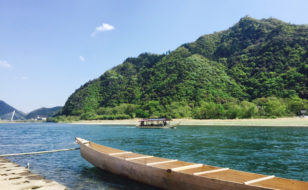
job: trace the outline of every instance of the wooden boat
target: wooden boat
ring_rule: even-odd
[[[125,151],[104,146],[76,137],[76,141],[80,144],[80,150],[82,157],[97,167],[117,175],[123,176],[139,182],[165,189],[176,190],[235,190],[271,190],[275,189],[298,190],[308,190],[308,182],[294,180],[259,174],[245,172],[234,170],[227,168],[223,168],[201,164],[192,163],[169,159],[162,158],[146,155]]]
[[[139,121],[140,123],[135,127],[142,128],[150,129],[157,128],[177,128],[175,127],[179,124],[171,124],[171,120],[164,118],[161,118],[157,119],[144,119]]]

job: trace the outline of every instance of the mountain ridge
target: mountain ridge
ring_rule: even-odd
[[[2,100],[0,100],[0,119],[3,120],[11,120],[12,115],[15,110],[14,120],[36,119],[37,119],[38,115],[40,118],[45,117],[50,117],[58,113],[62,108],[62,106],[56,106],[51,108],[47,108],[43,107],[32,111],[28,113],[25,113],[11,106],[4,101]]]
[[[62,106],[57,106],[49,108],[44,107],[34,110],[28,113],[25,117],[27,119],[37,119],[37,117],[44,118],[51,117],[58,113],[62,108]]]
[[[11,120],[12,115],[15,110],[14,120],[15,119],[20,120],[24,119],[24,118],[26,114],[22,112],[11,106],[4,101],[0,100],[0,119],[3,120]]]
[[[254,117],[292,115],[297,114],[300,109],[304,109],[307,104],[308,92],[308,45],[308,31],[306,25],[293,25],[273,18],[257,20],[246,16],[227,30],[201,36],[196,41],[184,44],[173,51],[161,55],[144,53],[135,58],[128,58],[121,64],[107,71],[98,78],[88,82],[75,91],[68,99],[60,115],[75,116],[85,119],[102,119],[128,117],[183,117],[206,118],[230,118],[231,109],[235,109],[236,105],[240,105],[240,110],[248,109],[251,113],[245,116],[236,115],[231,117]],[[263,106],[275,104],[276,108],[282,102],[284,107],[278,108],[284,110],[280,113],[275,113],[259,109]],[[212,115],[205,110],[210,110],[216,113]]]

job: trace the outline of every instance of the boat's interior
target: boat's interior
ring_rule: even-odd
[[[89,146],[93,149],[102,153],[107,154],[110,156],[120,158],[134,163],[148,165],[146,166],[160,168],[166,170],[166,172],[178,172],[197,176],[214,179],[244,184],[251,186],[256,186],[274,189],[302,190],[308,189],[308,183],[306,182],[288,179],[280,178],[274,176],[270,176],[234,170],[227,168],[223,168],[201,164],[192,163],[169,159],[156,157],[147,155],[134,153],[112,148],[89,142]]]

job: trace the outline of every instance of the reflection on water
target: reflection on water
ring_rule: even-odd
[[[75,135],[104,145],[124,150],[162,157],[231,168],[240,170],[308,181],[308,128],[302,128],[240,127],[179,127],[175,129],[139,129],[134,127],[120,126],[79,125],[39,123],[27,124],[0,124],[0,154],[6,154],[20,152],[29,152],[56,149],[78,147],[74,142]],[[94,167],[82,158],[78,150],[76,151],[60,152],[48,154],[10,157],[11,160],[22,165],[30,162],[32,171],[59,182],[72,189],[130,189],[134,190],[141,189],[156,189],[103,171]]]

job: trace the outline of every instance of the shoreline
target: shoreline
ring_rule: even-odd
[[[0,120],[0,124],[5,123],[5,124],[10,123],[43,123],[47,121],[42,121],[28,120],[16,120],[12,121],[8,120]]]
[[[172,122],[175,123],[179,123],[179,126],[234,126],[257,127],[308,127],[308,117],[303,118],[299,117],[291,117],[287,118],[263,119],[192,119],[188,118],[180,119],[173,119]],[[78,124],[85,125],[113,125],[111,126],[123,125],[136,126],[142,118],[134,118],[136,119],[114,120],[84,120],[68,122],[59,122],[61,123],[74,124],[74,125]],[[10,121],[0,120],[0,124],[21,123],[32,123],[31,121],[21,121],[23,120],[15,121]],[[44,122],[33,121],[33,123],[44,123]]]
[[[194,119],[173,119],[172,123],[173,122],[176,123],[180,123],[179,126],[235,126],[258,127],[308,127],[308,118],[305,118],[293,117],[291,118],[287,118],[265,119],[210,119],[206,120]],[[134,126],[138,124],[139,119],[132,119],[128,120],[86,120],[74,121],[69,124],[75,124],[96,125],[127,125]]]

